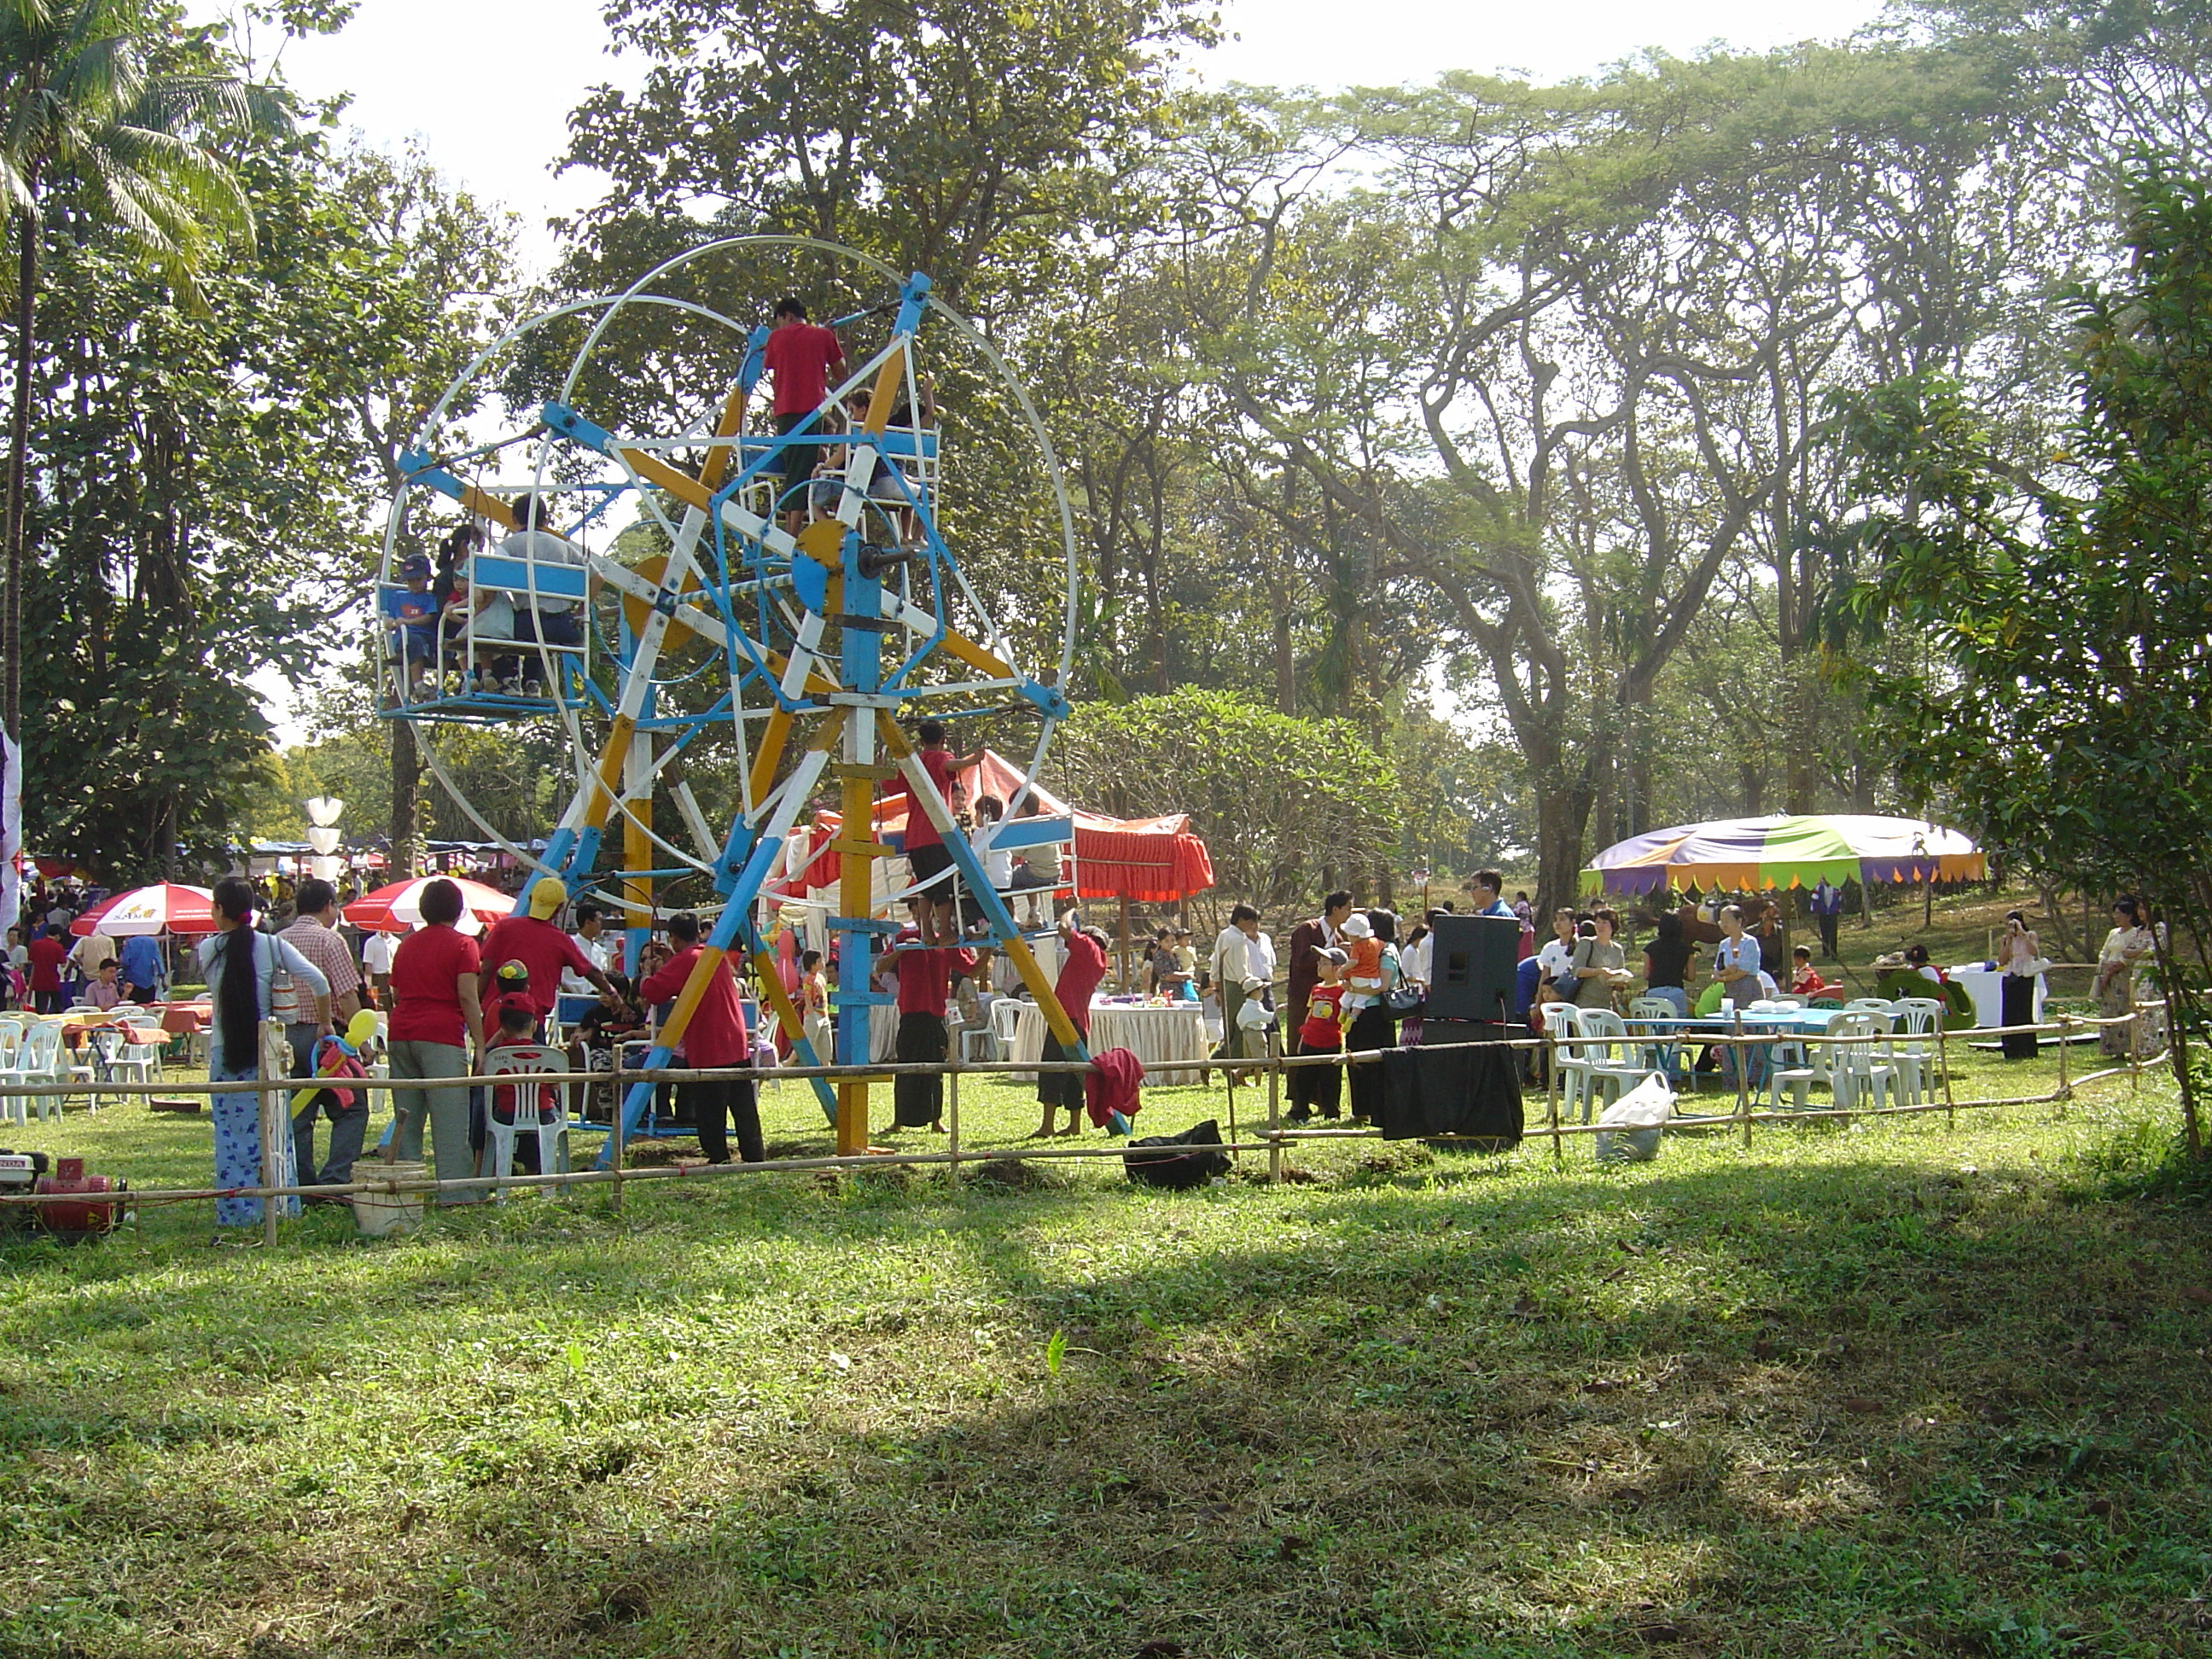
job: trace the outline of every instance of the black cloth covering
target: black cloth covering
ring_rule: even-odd
[[[1380,1107],[1373,1120],[1389,1139],[1444,1136],[1485,1138],[1498,1151],[1518,1145],[1525,1126],[1516,1052],[1501,1043],[1457,1043],[1387,1049],[1373,1069],[1381,1073]]]
[[[908,1012],[901,1017],[896,1036],[895,1060],[899,1062],[934,1064],[945,1062],[949,1050],[949,1030],[943,1016],[927,1012]],[[900,1127],[924,1127],[937,1121],[942,1115],[944,1086],[941,1074],[902,1073],[894,1078],[894,1119]]]

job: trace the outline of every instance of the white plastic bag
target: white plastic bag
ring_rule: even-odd
[[[1600,1164],[1654,1160],[1658,1154],[1663,1126],[1673,1115],[1675,1097],[1664,1075],[1655,1072],[1604,1109],[1599,1119],[1595,1155]]]

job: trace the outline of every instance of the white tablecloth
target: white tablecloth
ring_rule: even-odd
[[[1093,1054],[1116,1048],[1129,1049],[1145,1065],[1148,1078],[1173,1085],[1196,1083],[1198,1066],[1209,1054],[1200,1006],[1195,1003],[1158,1006],[1094,1003],[1091,1012],[1090,1048]],[[1041,1007],[1026,1002],[1017,1024],[1010,1060],[1031,1062],[1039,1057],[1048,1030]]]
[[[1948,977],[1966,989],[1973,1005],[1976,1025],[1979,1028],[1995,1028],[2002,1025],[2002,973],[1971,965],[1949,969]],[[2040,1022],[2047,988],[2045,977],[2038,975],[2033,995],[2033,1020]]]

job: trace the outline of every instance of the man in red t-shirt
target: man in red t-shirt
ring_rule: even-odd
[[[741,1159],[750,1164],[764,1161],[765,1153],[754,1084],[750,1077],[722,1077],[682,1083],[678,1087],[679,1107],[691,1119],[706,1157],[711,1163],[728,1163],[727,1123],[736,1121]],[[704,1070],[749,1065],[751,1051],[738,985],[726,956],[714,971],[682,1036],[686,1066]],[[685,911],[669,917],[666,928],[677,952],[647,977],[638,989],[640,1000],[648,1006],[674,1000],[682,994],[702,951],[697,916]]]
[[[611,982],[565,931],[550,921],[566,901],[565,889],[559,881],[541,879],[531,889],[529,915],[502,917],[486,933],[480,946],[482,960],[494,975],[509,961],[521,961],[528,973],[526,995],[536,1013],[542,1040],[544,1020],[556,1006],[562,973],[568,969],[590,981],[603,996],[612,993]]]
[[[842,371],[846,362],[841,343],[832,330],[810,323],[805,305],[795,297],[786,297],[775,307],[775,325],[763,348],[763,361],[773,379],[773,419],[777,435],[787,435],[821,407],[827,398],[830,376]],[[819,447],[810,445],[795,445],[784,450],[770,470],[781,475],[779,496],[787,501],[783,514],[785,530],[797,535],[803,519],[804,482],[813,471]]]
[[[922,808],[903,777],[893,787],[907,804],[903,845],[912,881],[918,884],[950,870],[953,863],[939,830]],[[957,775],[980,761],[981,750],[970,757],[957,757],[949,750],[945,726],[934,720],[922,721],[915,731],[920,745],[915,757],[949,809],[954,810]],[[959,944],[957,904],[951,879],[948,877],[917,893],[909,902],[921,940],[936,947]]]
[[[950,1049],[946,1017],[951,975],[973,970],[975,958],[966,950],[915,948],[919,938],[910,930],[903,930],[896,943],[910,947],[893,951],[890,969],[896,979],[899,1018],[894,1058],[900,1062],[943,1064]],[[941,1074],[900,1074],[894,1079],[894,1120],[890,1133],[902,1127],[927,1127],[942,1131],[943,1085]]]
[[[37,1012],[56,1015],[63,1011],[61,969],[68,957],[68,948],[52,931],[32,940],[27,947],[29,968],[28,985]]]
[[[1087,1043],[1091,999],[1107,970],[1107,939],[1099,929],[1081,926],[1080,912],[1072,907],[1059,921],[1063,960],[1054,983],[1055,995],[1079,1036]],[[1037,1092],[1043,1113],[1041,1126],[1032,1139],[1053,1135],[1056,1106],[1065,1106],[1070,1114],[1069,1125],[1060,1133],[1071,1136],[1079,1133],[1085,1104],[1084,1074],[1078,1072],[1038,1073]],[[1039,1056],[1042,1061],[1064,1060],[1072,1058],[1048,1030]]]

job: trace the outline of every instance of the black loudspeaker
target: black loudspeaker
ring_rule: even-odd
[[[1426,1019],[1504,1022],[1511,1008],[1519,957],[1520,924],[1515,917],[1445,915],[1439,916],[1435,926],[1430,987],[1423,1013]]]

